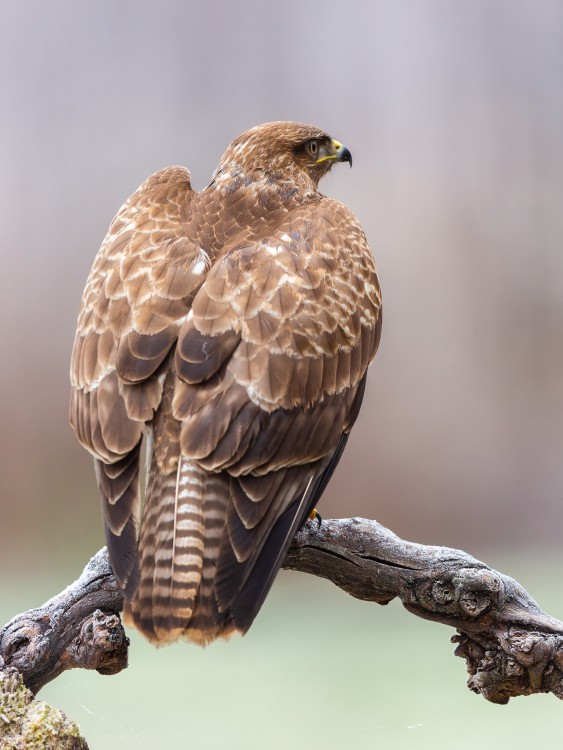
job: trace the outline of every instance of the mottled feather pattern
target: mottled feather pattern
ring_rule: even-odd
[[[95,260],[83,297],[71,363],[71,422],[81,443],[94,455],[110,557],[119,585],[125,590],[125,618],[157,645],[184,637],[201,644],[248,629],[261,606],[293,536],[320,497],[340,457],[361,403],[367,368],[377,349],[381,326],[381,298],[375,265],[362,229],[348,208],[319,194],[317,180],[349,152],[315,127],[292,123],[272,123],[244,133],[226,150],[208,188],[194,193],[187,169],[173,166],[152,176],[129,198],[115,218]],[[147,443],[147,479],[142,511],[139,485],[142,437]],[[312,139],[327,158],[316,161],[307,149]]]

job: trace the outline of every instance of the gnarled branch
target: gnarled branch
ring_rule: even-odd
[[[122,609],[123,600],[112,573],[106,549],[104,547],[91,559],[78,579],[42,606],[16,616],[0,630],[0,668],[13,667],[23,676],[25,685],[35,694],[45,685],[67,669],[76,668],[94,669],[103,674],[114,674],[126,667],[129,641],[125,634],[119,615]]]
[[[428,546],[404,541],[375,521],[357,518],[325,521],[319,530],[309,524],[296,536],[283,567],[314,574],[328,579],[356,598],[386,604],[397,596],[408,611],[420,617],[449,625],[457,630],[451,641],[458,644],[454,653],[466,659],[469,688],[494,703],[507,703],[511,697],[549,691],[563,700],[563,623],[544,613],[521,585],[511,578],[497,572],[464,552],[445,547]]]
[[[327,578],[354,597],[384,605],[398,596],[406,609],[417,616],[449,625],[458,630],[452,639],[457,645],[455,653],[465,658],[469,674],[468,687],[493,702],[506,703],[510,697],[540,692],[551,692],[563,700],[563,623],[546,614],[516,581],[495,571],[461,551],[406,542],[373,520],[355,519],[324,520],[320,528],[315,522],[308,523],[297,535],[284,562],[284,567]],[[113,674],[127,666],[127,640],[119,620],[122,598],[111,572],[106,550],[102,549],[91,560],[78,580],[43,606],[17,616],[0,631],[0,667],[15,667],[23,675],[26,685],[35,692],[66,669],[77,667],[95,669],[104,674]]]

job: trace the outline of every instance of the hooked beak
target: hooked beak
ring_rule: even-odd
[[[348,149],[335,139],[332,139],[329,148],[322,148],[321,155],[316,161],[317,165],[328,160],[333,161],[348,162],[352,167],[352,155]]]
[[[333,139],[332,144],[335,150],[335,160],[342,162],[348,162],[352,168],[352,156],[350,151],[344,146],[339,142]]]

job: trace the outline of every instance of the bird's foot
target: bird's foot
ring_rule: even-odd
[[[321,515],[315,507],[311,512],[308,517],[310,520],[315,521],[315,519],[318,523],[318,527],[320,528],[322,524],[322,519]]]

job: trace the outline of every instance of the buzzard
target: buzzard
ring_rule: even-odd
[[[231,142],[208,186],[197,193],[192,189],[187,168],[169,167],[149,177],[119,210],[96,257],[83,294],[72,356],[70,420],[81,444],[94,456],[109,556],[125,600],[124,617],[154,643],[169,643],[182,636],[200,644],[248,630],[265,598],[292,539],[318,502],[341,456],[362,401],[368,365],[375,355],[381,330],[381,298],[375,263],[358,220],[347,207],[320,194],[317,182],[337,162],[353,162],[349,150],[317,127],[291,122],[275,122],[253,128]]]

